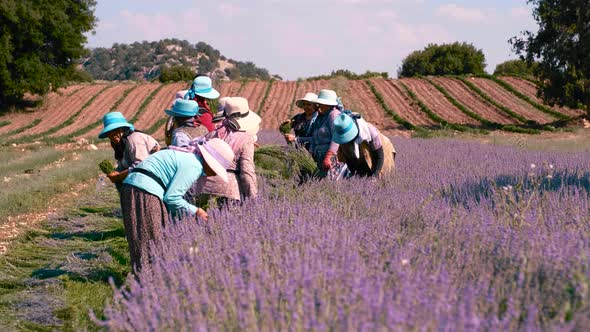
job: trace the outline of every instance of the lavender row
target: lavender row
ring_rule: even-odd
[[[298,188],[289,183],[263,185],[261,198],[242,207],[212,213],[209,225],[183,221],[166,230],[166,240],[154,249],[155,262],[116,292],[101,324],[115,330],[406,330],[505,330],[578,329],[589,324],[588,283],[590,279],[589,264],[588,169],[590,158],[584,153],[547,153],[445,140],[395,139],[398,158],[396,176],[376,182],[354,179],[348,181],[310,183]]]

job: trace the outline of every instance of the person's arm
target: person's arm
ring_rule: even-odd
[[[381,175],[381,171],[383,167],[384,163],[384,151],[383,147],[382,147],[377,150],[373,151],[372,155],[373,157],[373,162],[375,166],[374,172],[373,172],[372,176],[374,176],[378,177]]]
[[[185,133],[180,131],[176,131],[173,135],[171,143],[172,146],[181,147],[188,147],[189,145],[190,140],[189,136]]]
[[[209,132],[212,132],[215,128],[215,126],[212,120],[213,116],[208,112],[206,112],[196,117],[197,122],[206,127]]]
[[[250,138],[247,143],[243,145],[242,151],[237,162],[239,173],[240,187],[243,191],[244,198],[249,198],[257,196],[257,180],[255,172],[254,157],[254,143]]]
[[[192,185],[203,173],[203,168],[196,165],[179,165],[176,171],[176,173],[167,185],[166,193],[165,191],[163,200],[171,212],[184,210],[188,211],[191,215],[195,215],[197,212],[197,207],[191,204],[183,198],[184,195]],[[182,159],[181,163],[185,163]]]
[[[118,171],[114,171],[108,174],[107,175],[107,176],[112,183],[116,183],[121,182],[126,178],[129,172],[129,168],[124,170],[120,172]]]

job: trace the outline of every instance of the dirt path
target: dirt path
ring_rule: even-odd
[[[517,120],[513,119],[484,100],[480,97],[462,82],[452,78],[435,77],[431,79],[441,86],[454,98],[468,109],[473,112],[481,116],[485,119],[494,122],[502,124],[513,124],[517,123]]]
[[[528,97],[533,101],[539,104],[543,104],[550,107],[544,103],[544,101],[537,97],[537,87],[533,83],[526,80],[514,77],[504,76],[505,77],[500,77],[500,79],[511,85],[515,89],[520,92],[524,94]],[[561,107],[554,105],[552,109],[563,114],[574,117],[586,114],[583,110],[577,109],[573,109],[566,107]]]
[[[482,78],[468,78],[469,80],[485,93],[497,102],[529,120],[533,120],[542,124],[558,120],[536,109],[531,105],[517,97],[510,92],[506,90],[496,83],[488,79]]]

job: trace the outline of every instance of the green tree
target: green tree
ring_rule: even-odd
[[[26,92],[41,94],[47,93],[51,89],[56,89],[66,83],[68,78],[74,75],[76,61],[87,52],[83,46],[87,40],[84,33],[90,31],[94,28],[96,20],[94,14],[95,0],[1,0],[0,5],[0,104],[5,105],[13,104],[19,101]]]
[[[482,50],[476,49],[472,44],[455,42],[451,44],[444,44],[440,45],[434,44],[429,44],[423,51],[414,51],[402,61],[402,65],[398,71],[398,77],[424,76],[433,75],[437,76],[448,75],[480,74],[484,73],[485,63],[485,57]]]
[[[171,82],[188,81],[192,81],[196,75],[194,71],[187,67],[183,66],[173,66],[171,67],[166,67],[162,68],[160,73],[159,80],[163,83]]]
[[[509,60],[501,63],[497,65],[493,75],[515,76],[532,77],[534,76],[534,70],[537,65],[536,63],[530,64],[523,60],[516,59],[518,60]]]
[[[533,5],[533,16],[539,25],[539,31],[535,33],[528,31],[523,32],[520,36],[512,37],[510,41],[516,53],[521,55],[522,59],[530,63],[538,60],[538,65],[535,72],[540,81],[540,94],[550,105],[557,104],[572,107],[585,107],[590,118],[590,7],[587,0],[529,0],[528,3]]]

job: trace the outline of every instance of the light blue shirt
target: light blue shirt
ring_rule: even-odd
[[[132,172],[125,178],[124,183],[131,185],[144,190],[160,198],[166,205],[170,212],[175,213],[182,209],[185,209],[194,215],[197,211],[197,207],[187,202],[183,197],[186,192],[199,177],[204,176],[204,169],[202,165],[202,160],[193,153],[190,153],[166,149],[157,152],[147,157],[144,161],[137,165],[137,168],[141,168],[149,171],[162,180],[167,189],[166,191],[154,180],[150,177],[142,173]]]

